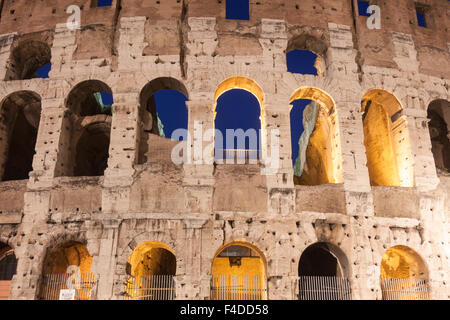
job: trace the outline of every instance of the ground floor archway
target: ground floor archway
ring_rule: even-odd
[[[223,247],[218,251],[213,260],[212,266],[211,295],[210,293],[211,300],[263,300],[267,299],[266,265],[264,255],[254,246],[244,242],[233,242]]]
[[[11,281],[13,277],[16,273],[17,264],[17,260],[15,256],[14,251],[11,247],[4,243],[0,243],[0,300],[8,300],[10,293]]]
[[[428,272],[426,264],[419,254],[407,246],[399,245],[389,248],[384,254],[382,258],[380,270],[380,282],[383,300],[425,300],[429,299],[429,291]]]
[[[173,300],[175,297],[175,288],[174,277],[176,274],[176,258],[172,249],[167,245],[161,242],[155,241],[147,241],[138,245],[133,251],[128,259],[126,271],[129,276],[126,287],[125,300]]]
[[[349,277],[349,267],[347,258],[340,248],[332,244],[324,242],[319,242],[311,245],[305,249],[301,256],[299,264],[299,300],[347,300],[351,299],[351,295]]]

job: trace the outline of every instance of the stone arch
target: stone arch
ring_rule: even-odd
[[[211,273],[212,277],[211,284],[211,300],[230,299],[235,299],[262,300],[267,299],[267,285],[266,281],[267,275],[267,265],[265,256],[256,246],[250,243],[242,241],[234,241],[224,245],[216,251],[211,266]],[[238,284],[242,286],[242,290],[235,291],[232,286]]]
[[[0,241],[0,300],[8,300],[9,296],[12,277],[16,274],[17,266],[17,259],[14,253],[14,249],[7,244]]]
[[[51,62],[51,48],[47,43],[36,40],[25,40],[21,42],[12,50],[8,70],[6,74],[5,80],[24,80],[38,77],[36,73],[39,68]]]
[[[95,93],[102,92],[112,94],[112,89],[105,83],[103,81],[91,79],[91,80],[82,81],[73,87],[70,91],[65,101],[65,105],[72,113],[81,117],[97,115],[98,114],[104,114],[111,115],[111,111],[102,111],[94,95]]]
[[[78,241],[71,240],[61,241],[66,237],[58,237],[59,244],[47,247],[46,253],[42,265],[42,272],[39,284],[39,299],[48,300],[59,300],[59,294],[61,289],[75,289],[75,300],[84,300],[92,298],[95,285],[95,277],[91,272],[91,268],[93,259],[85,243]]]
[[[294,184],[316,185],[330,183],[343,183],[342,158],[338,116],[336,106],[334,101],[330,95],[321,89],[314,87],[300,87],[290,96],[290,104],[299,99],[312,100],[312,103],[308,105],[303,113],[302,118],[305,138],[300,137],[299,146],[299,156],[294,166]],[[293,140],[292,142],[293,146],[297,147]],[[291,119],[291,123],[295,123],[294,119]]]
[[[105,105],[102,96],[103,93],[112,95],[112,90],[108,85],[99,80],[85,80],[75,85],[68,95],[65,102],[67,109],[63,119],[63,123],[60,141],[60,151],[58,155],[55,172],[55,176],[102,176],[107,167],[107,163],[109,156],[109,149],[111,125],[112,121],[112,105]]]
[[[426,263],[418,253],[410,247],[402,245],[397,245],[386,250],[381,260],[380,267],[380,275],[381,287],[383,299],[390,300],[405,300],[429,299],[429,272]]]
[[[310,245],[303,251],[299,261],[298,268],[299,276],[329,276],[346,278],[350,278],[351,274],[350,264],[346,255],[338,246],[329,242],[317,242]]]
[[[158,149],[158,143],[167,144],[167,141],[162,141],[156,137],[171,138],[170,132],[176,129],[187,129],[188,125],[188,110],[185,104],[182,108],[178,102],[172,105],[173,112],[177,113],[177,117],[168,116],[166,110],[167,105],[162,109],[157,106],[157,93],[163,90],[173,90],[177,92],[169,92],[168,96],[172,98],[180,96],[188,101],[189,97],[188,91],[182,81],[172,77],[158,77],[147,83],[142,89],[139,96],[139,134],[138,155],[136,159],[138,165],[145,163],[150,159],[146,153],[152,149]],[[163,92],[164,96],[167,98],[166,92]],[[169,128],[169,131],[165,130],[164,127]],[[160,98],[160,102],[165,100]]]
[[[367,163],[371,185],[378,186],[393,186],[412,187],[414,184],[414,179],[413,160],[410,143],[406,117],[403,113],[403,108],[399,100],[391,93],[382,89],[372,89],[367,92],[362,99],[361,106],[364,134],[364,144],[366,149]]]
[[[428,126],[429,128],[432,149],[431,149],[436,167],[438,173],[445,173],[450,174],[450,103],[448,100],[440,99],[435,99],[429,105],[427,111],[427,116],[429,120]]]
[[[328,242],[317,242],[310,245],[303,251],[298,264],[299,286],[299,300],[346,300],[351,299],[351,293],[349,280],[351,271],[349,262],[345,253],[337,246]]]
[[[264,93],[262,89],[258,83],[252,79],[246,77],[240,76],[233,76],[235,77],[230,77],[221,82],[217,87],[214,94],[213,116],[214,124],[214,129],[216,126],[217,113],[223,110],[217,110],[218,99],[225,93],[231,90],[237,89],[244,90],[252,94],[256,99],[258,101],[260,113],[259,112],[260,132],[260,148],[264,151],[266,146],[265,122],[265,110],[264,106],[265,97]],[[249,156],[249,158],[258,158],[260,149],[256,151],[257,154],[253,156]],[[226,144],[224,135],[222,148],[225,149],[224,145]],[[265,152],[261,154],[266,154]]]
[[[326,69],[325,57],[328,49],[328,45],[321,39],[309,34],[300,34],[291,38],[288,42],[286,50],[286,55],[293,51],[298,50],[303,51],[307,51],[311,52],[316,55],[314,66],[317,71],[317,75],[323,76]]]
[[[128,276],[127,284],[125,292],[125,300],[172,300],[175,296],[175,285],[173,277],[176,275],[177,269],[176,257],[172,248],[163,242],[155,241],[144,241],[135,247],[128,259],[126,267],[126,272]]]
[[[14,92],[5,97],[0,104],[0,135],[2,138],[0,141],[0,173],[3,180],[19,180],[28,179],[28,174],[34,168],[32,166],[40,120],[41,110],[41,98],[36,92],[23,90]]]

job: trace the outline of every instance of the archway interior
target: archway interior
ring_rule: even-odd
[[[443,100],[436,100],[429,104],[427,113],[429,121],[428,125],[431,140],[432,150],[437,172],[439,174],[450,174],[450,139],[449,141],[450,133],[450,102]]]
[[[22,80],[42,77],[42,72],[41,68],[47,65],[44,69],[50,69],[51,51],[49,45],[43,42],[35,40],[27,40],[18,44],[16,48],[12,50],[11,58],[5,80]]]
[[[235,242],[227,245],[219,250],[214,259],[212,264],[211,295],[211,300],[262,300],[267,299],[267,291],[265,262],[258,250],[252,246],[242,242]]]
[[[163,243],[155,241],[147,241],[138,245],[133,251],[128,260],[126,270],[129,277],[126,288],[125,300],[170,300],[174,298],[175,294],[175,289],[173,277],[176,275],[176,258],[171,248]]]
[[[259,105],[258,100],[252,93],[242,89],[231,89],[220,96],[217,101],[215,121],[215,129],[222,133],[219,139],[217,131],[215,135],[215,159],[233,159],[236,157],[255,160],[259,158],[261,141],[260,140],[261,123],[260,118],[261,109]]]
[[[127,273],[133,277],[140,276],[163,275],[176,275],[176,258],[171,249],[166,245],[162,243],[154,241],[147,241],[137,246],[133,251],[128,260],[127,267]]]
[[[28,179],[29,172],[32,171],[32,164],[35,151],[35,147],[40,119],[41,107],[41,101],[38,95],[29,91],[21,91],[12,94],[7,97],[0,106],[0,149],[1,153],[0,158],[0,170],[3,181]]]
[[[113,106],[114,101],[111,89],[103,82],[96,80],[88,80],[80,83],[73,88],[69,94],[66,101],[66,105],[69,111],[64,118],[64,129],[61,135],[61,146],[65,152],[61,152],[58,156],[58,160],[55,173],[55,176],[102,176],[107,166],[109,155],[110,131],[111,129]]]
[[[90,273],[93,258],[89,253],[86,245],[78,242],[68,242],[63,245],[57,246],[48,251],[45,257],[43,267],[43,275],[75,273],[75,268],[68,268],[71,266],[77,266],[82,274]]]
[[[317,88],[305,87],[297,90],[291,98],[292,109],[290,113],[292,158],[294,171],[294,183],[300,185],[316,185],[332,183],[342,183],[343,179],[342,174],[342,160],[339,133],[338,121],[333,101],[326,93]]]
[[[14,250],[6,244],[0,242],[0,300],[9,300],[11,281],[13,277],[16,273],[17,265],[17,260],[14,253]]]
[[[0,281],[8,281],[12,280],[12,278],[16,273],[17,264],[17,260],[15,256],[14,251],[12,248],[5,244],[0,242]],[[0,296],[1,298],[2,294],[0,291]]]
[[[188,111],[186,105],[188,98],[188,94],[184,85],[176,79],[167,77],[162,77],[150,81],[142,90],[140,94],[140,130],[138,164],[142,164],[147,162],[147,152],[152,150],[152,142],[148,140],[154,137],[151,135],[183,142],[187,139],[188,117]],[[156,141],[152,141],[154,146]]]
[[[317,243],[308,247],[302,254],[300,259],[298,272],[300,276],[329,277],[345,277],[344,269],[341,262],[326,243]]]
[[[363,97],[362,104],[362,113],[364,136],[364,144],[366,149],[367,163],[371,185],[376,186],[393,186],[412,187],[414,178],[412,160],[412,156],[406,119],[402,112],[402,107],[394,95],[384,90],[375,89],[370,91]]]
[[[261,149],[266,145],[264,113],[264,94],[260,86],[254,80],[241,76],[235,76],[225,80],[217,87],[214,97],[215,102],[213,107],[214,121],[214,128],[221,132],[221,136],[214,136],[214,157],[218,163],[222,163],[223,159],[229,159],[226,163],[244,162],[255,163],[261,156]],[[228,139],[226,131],[227,129],[231,130]]]
[[[412,249],[406,246],[394,246],[385,252],[382,258],[380,276],[383,278],[397,278],[395,279],[415,278],[428,279],[428,273],[427,268],[422,258]]]
[[[428,282],[428,269],[423,259],[412,249],[406,246],[399,245],[388,249],[383,255],[380,268],[380,279],[383,300],[420,300],[429,299]]]

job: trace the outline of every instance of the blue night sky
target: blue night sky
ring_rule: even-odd
[[[260,107],[258,101],[254,95],[245,90],[238,89],[234,89],[226,92],[220,96],[217,102],[215,128],[221,131],[225,140],[226,134],[226,129],[236,129],[240,128],[245,131],[250,128],[253,128],[259,132],[260,126]],[[179,128],[187,129],[188,117],[188,112],[185,103],[187,99],[180,91],[166,89],[158,91],[155,95],[155,101],[158,115],[164,126],[165,137],[170,138],[173,131]],[[317,71],[313,65],[317,56],[312,52],[304,50],[295,50],[290,52],[286,55],[288,71],[293,73],[310,74],[317,75]],[[293,106],[290,114],[291,134],[292,160],[294,162],[298,155],[298,141],[303,131],[302,117],[304,109],[311,101],[302,99],[291,102]],[[38,76],[42,78],[48,78],[48,73],[51,68],[51,64],[46,64],[37,71]],[[113,96],[105,92],[101,92],[104,105],[113,105]],[[258,134],[258,150],[260,146],[260,137]],[[248,138],[246,140],[246,148],[249,148]],[[237,140],[235,140],[235,146],[237,149]]]

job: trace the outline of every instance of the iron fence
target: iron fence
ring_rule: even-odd
[[[429,283],[426,279],[410,278],[380,278],[380,283],[382,294],[383,300],[430,300],[430,288]]]
[[[40,294],[40,299],[45,300],[59,300],[61,290],[74,289],[75,293],[74,300],[92,300],[96,298],[97,281],[93,273],[87,273],[71,274],[67,273],[65,274],[49,274],[43,276]]]
[[[350,282],[348,278],[337,277],[329,276],[300,276],[299,279],[299,300],[351,300],[351,293]]]
[[[174,276],[172,275],[145,275],[139,276],[130,277],[127,281],[126,289],[125,300],[174,300],[176,294]]]
[[[210,300],[267,300],[267,281],[265,276],[257,275],[213,275],[211,281]]]

